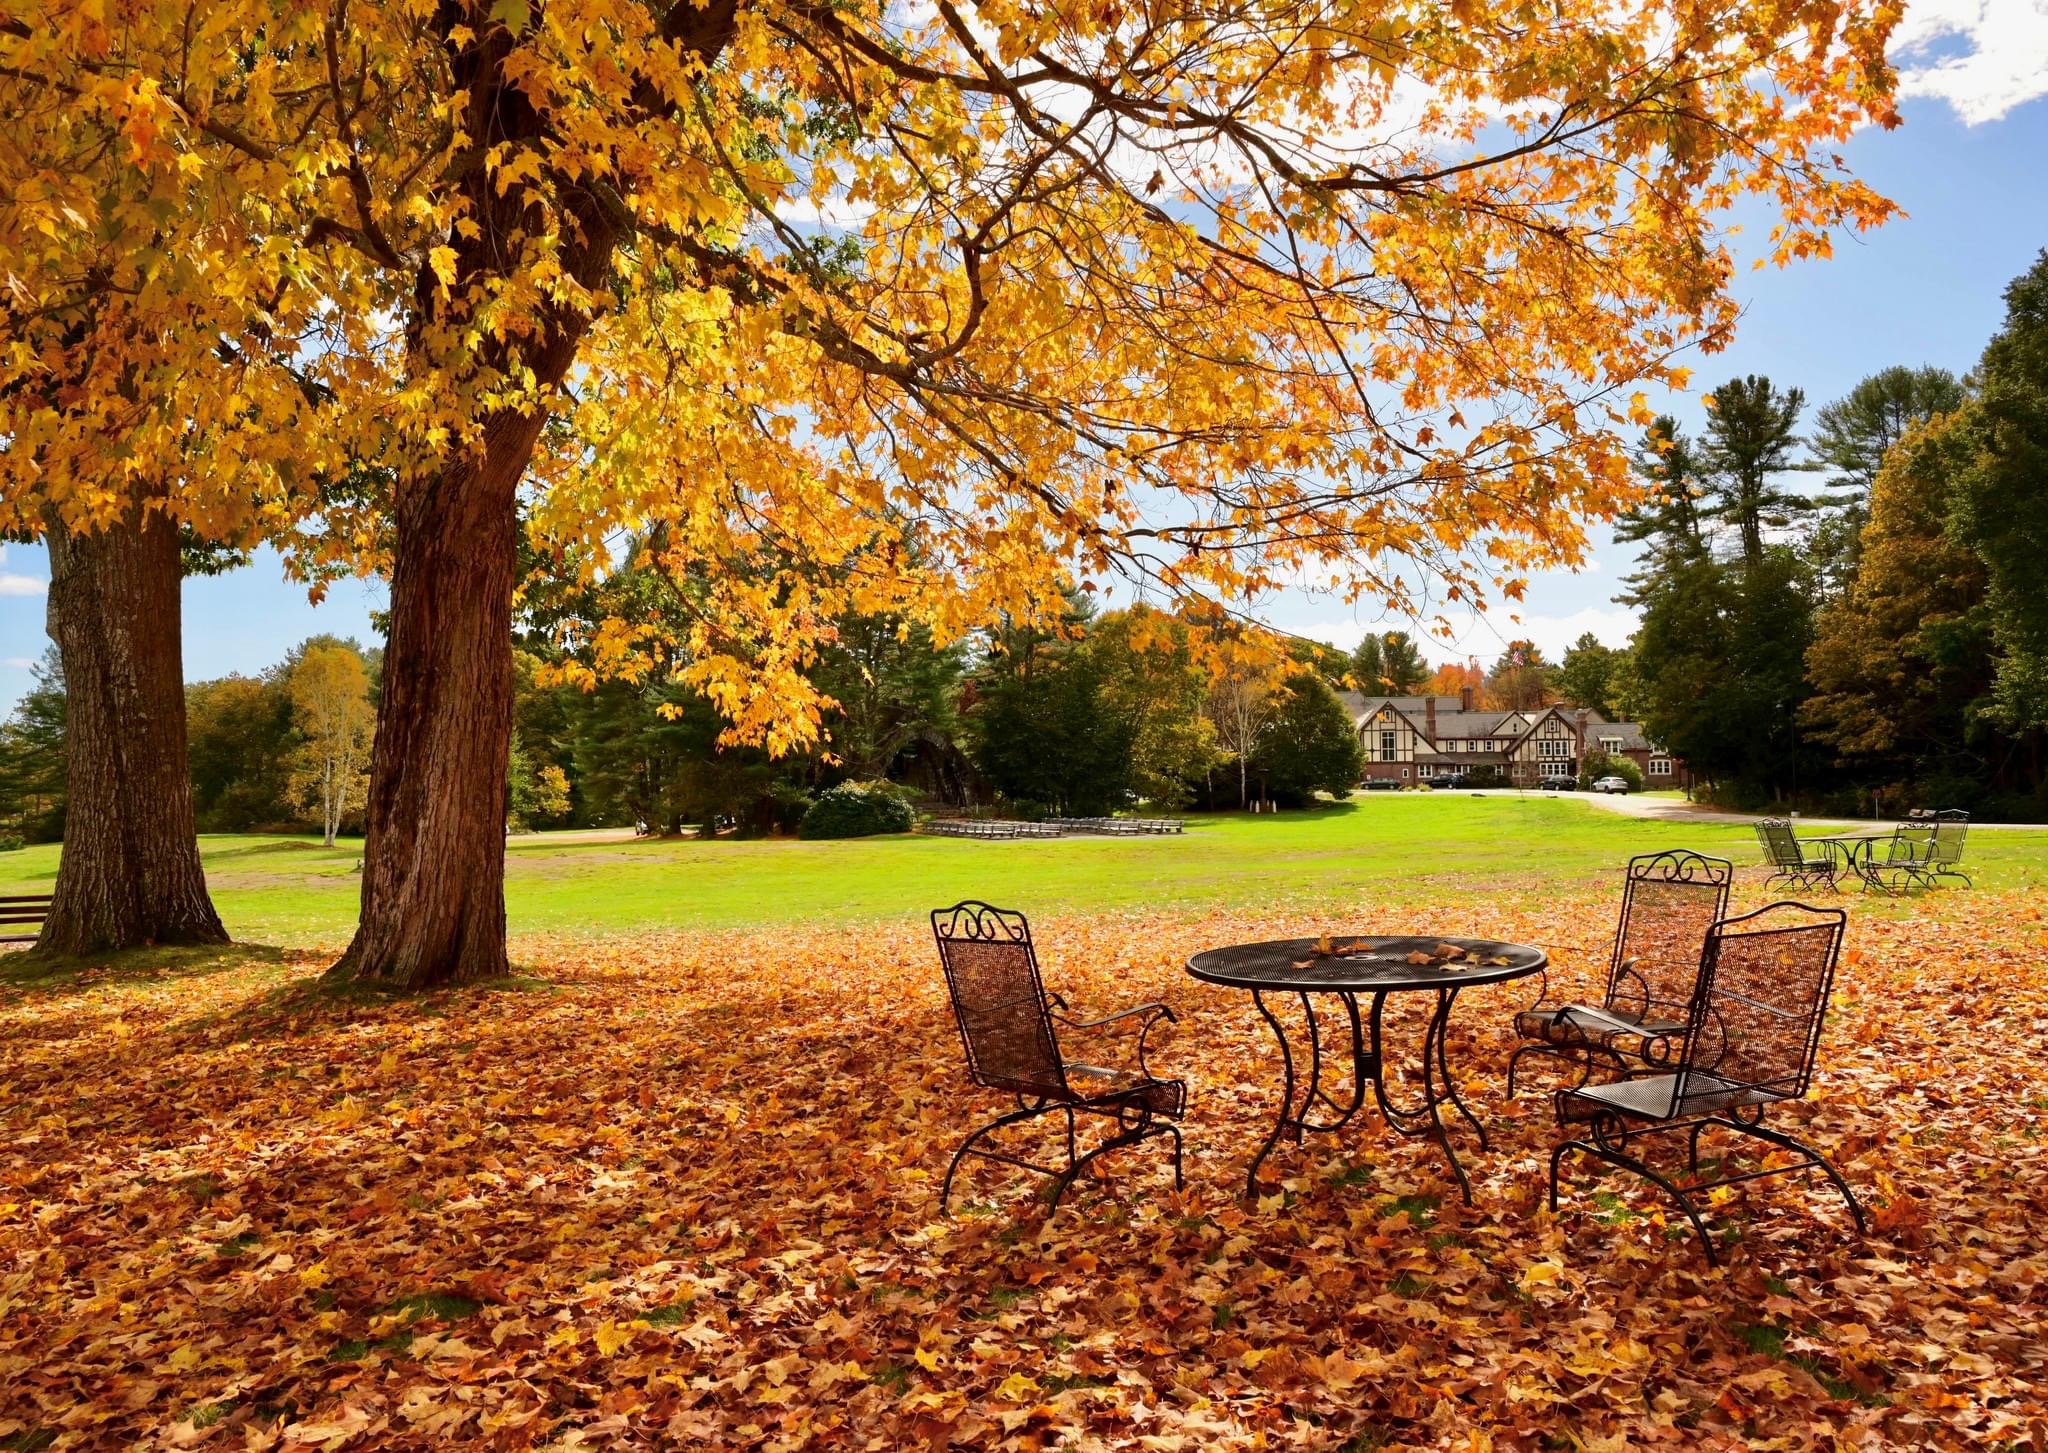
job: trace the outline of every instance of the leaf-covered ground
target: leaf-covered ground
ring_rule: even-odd
[[[1505,1100],[1506,1023],[1526,984],[1467,993],[1451,1051],[1498,1146],[1472,1155],[1478,1205],[1461,1206],[1432,1146],[1387,1134],[1373,1117],[1269,1161],[1268,1197],[1241,1202],[1242,1172],[1272,1113],[1274,1052],[1245,998],[1188,980],[1180,965],[1200,946],[1317,928],[1481,933],[1551,946],[1568,982],[1589,980],[1612,922],[1607,895],[1360,914],[1322,925],[1225,913],[1052,919],[1038,925],[1049,981],[1085,1010],[1165,998],[1184,1018],[1162,1060],[1192,1081],[1187,1191],[1177,1196],[1153,1147],[1121,1153],[1047,1225],[1014,1173],[983,1166],[950,1223],[937,1216],[938,1182],[953,1144],[1000,1103],[968,1086],[924,927],[523,944],[534,979],[430,999],[345,1001],[310,993],[321,955],[175,956],[0,990],[0,1447],[557,1447],[1150,1449],[2048,1447],[2048,933],[2030,897],[1953,891],[1905,908],[1857,903],[1815,1097],[1782,1121],[1835,1153],[1881,1228],[1861,1241],[1824,1183],[1779,1177],[1730,1193],[1714,1214],[1728,1265],[1713,1271],[1645,1186],[1582,1178],[1558,1219],[1542,1209],[1542,1167],[1555,1135],[1540,1091]]]

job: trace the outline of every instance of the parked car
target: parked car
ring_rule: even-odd
[[[1465,774],[1457,772],[1443,772],[1428,776],[1423,779],[1424,785],[1437,790],[1450,790],[1464,787],[1466,783]]]
[[[1593,781],[1591,788],[1594,792],[1626,795],[1630,790],[1630,784],[1624,777],[1609,775]]]
[[[1390,791],[1399,790],[1402,784],[1396,780],[1372,778],[1366,780],[1363,784],[1364,790],[1371,791]]]
[[[1575,778],[1564,776],[1549,776],[1542,779],[1539,784],[1540,790],[1551,791],[1577,791],[1577,783]]]

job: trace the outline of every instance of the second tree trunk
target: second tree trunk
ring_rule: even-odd
[[[360,923],[355,939],[330,975],[411,988],[475,980],[507,972],[503,850],[513,693],[511,607],[516,571],[516,487],[538,432],[538,419],[508,414],[489,426],[480,459],[456,462],[404,492],[398,503],[390,615],[367,808]]]
[[[70,956],[155,944],[217,944],[229,939],[209,898],[197,847],[188,758],[181,633],[181,562],[177,526],[159,513],[139,513],[99,532],[73,536],[53,516],[47,533],[51,570],[48,627],[60,650],[67,690],[67,810],[63,845],[50,913],[38,938],[38,951]]]

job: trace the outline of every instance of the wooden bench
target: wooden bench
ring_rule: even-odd
[[[39,936],[39,931],[49,912],[52,902],[52,894],[0,896],[0,944],[34,943]],[[24,927],[30,928],[28,932],[17,931]]]

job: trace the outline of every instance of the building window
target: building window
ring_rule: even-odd
[[[1673,764],[1671,759],[1662,757],[1653,757],[1649,759],[1647,770],[1648,775],[1666,777],[1673,775]]]
[[[1409,776],[1409,768],[1405,765],[1400,768],[1400,778],[1405,781]]]
[[[1610,754],[1619,755],[1623,749],[1623,738],[1616,736],[1612,737],[1601,737],[1599,741],[1601,748]]]
[[[1544,738],[1538,740],[1538,758],[1547,761],[1557,761],[1568,760],[1570,756],[1570,743],[1568,739],[1560,738]]]
[[[1379,733],[1380,743],[1380,760],[1390,762],[1397,760],[1396,732],[1391,730],[1383,730]]]

